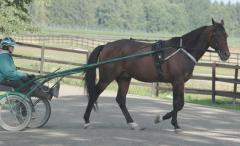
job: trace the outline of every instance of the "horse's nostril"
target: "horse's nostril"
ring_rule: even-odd
[[[230,55],[230,53],[229,52],[225,52],[225,55],[229,57]]]

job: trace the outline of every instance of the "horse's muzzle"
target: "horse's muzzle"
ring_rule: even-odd
[[[228,51],[224,52],[222,51],[218,51],[219,56],[222,61],[224,61],[228,60],[230,56],[230,52]]]

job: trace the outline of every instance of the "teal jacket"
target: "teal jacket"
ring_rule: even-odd
[[[17,70],[12,57],[10,53],[9,55],[9,52],[5,50],[0,50],[0,82],[6,80],[18,80],[22,78],[27,76],[27,74],[22,72],[18,71]]]

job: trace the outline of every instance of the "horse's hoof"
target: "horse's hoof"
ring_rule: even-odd
[[[84,125],[84,129],[87,129],[90,125],[90,123],[85,123]]]
[[[130,129],[133,130],[144,130],[146,128],[141,128],[137,123],[133,122],[132,123],[128,123]]]
[[[175,128],[174,130],[176,134],[183,132],[182,131],[182,129],[180,128]]]
[[[154,121],[155,124],[157,124],[161,122],[162,120],[160,116],[161,115],[157,115]]]

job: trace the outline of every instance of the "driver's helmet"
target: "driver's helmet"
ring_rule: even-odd
[[[15,47],[16,43],[16,42],[13,38],[9,37],[5,37],[4,40],[3,38],[0,44],[0,48],[2,48],[4,46],[11,46]]]

